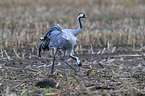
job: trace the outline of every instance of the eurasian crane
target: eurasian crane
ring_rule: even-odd
[[[88,18],[84,15],[86,14],[80,13],[79,13],[77,17],[77,19],[79,23],[79,27],[76,29],[62,29],[59,24],[56,24],[51,26],[49,31],[48,32],[44,37],[40,38],[41,41],[43,41],[39,48],[39,57],[41,57],[41,54],[43,50],[46,51],[44,50],[54,47],[52,48],[56,48],[56,51],[53,57],[53,62],[51,72],[53,75],[54,64],[55,60],[55,56],[57,53],[57,51],[60,51],[61,59],[63,61],[64,65],[64,76],[65,74],[65,63],[71,67],[74,71],[76,71],[72,66],[65,61],[65,53],[67,51],[68,56],[73,59],[76,60],[77,63],[79,67],[82,65],[82,64],[79,58],[75,56],[72,55],[72,52],[77,40],[78,39],[74,36],[77,36],[82,30],[81,18]],[[61,51],[63,51],[64,52],[64,56],[63,57]]]

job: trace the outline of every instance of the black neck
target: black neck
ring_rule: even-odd
[[[80,28],[82,28],[81,18],[78,18],[78,20]]]

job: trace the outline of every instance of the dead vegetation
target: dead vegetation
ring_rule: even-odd
[[[54,94],[57,95],[88,95],[92,96],[101,95],[99,96],[106,95],[116,96],[120,95],[139,96],[143,96],[144,93],[145,95],[145,87],[144,89],[145,83],[144,84],[145,78],[145,72],[144,57],[139,57],[141,56],[136,55],[136,57],[130,55],[129,58],[125,55],[120,55],[122,56],[117,55],[119,57],[112,57],[116,55],[108,55],[103,54],[98,56],[94,55],[93,57],[90,53],[90,58],[87,57],[89,56],[79,55],[79,56],[83,58],[83,65],[81,68],[81,72],[75,73],[68,67],[70,66],[66,66],[67,68],[66,73],[67,71],[67,76],[63,76],[63,69],[62,62],[58,62],[60,61],[59,57],[57,57],[57,62],[55,65],[55,75],[51,75],[50,73],[52,58],[45,58],[39,59],[34,55],[32,55],[31,59],[27,58],[23,60],[21,59],[16,59],[8,61],[3,59],[2,61],[1,68],[1,83],[0,81],[1,87],[1,94],[9,95],[13,94],[22,95],[43,95],[41,94],[50,95]],[[77,66],[73,64],[72,65],[76,68],[78,67]],[[42,88],[40,88],[35,86],[36,84]],[[70,61],[68,62],[72,63],[74,62]]]
[[[43,2],[40,0],[24,0],[26,1],[18,0],[5,0],[0,2],[0,95],[8,95],[55,95],[57,96],[62,95],[67,95],[76,96],[80,95],[99,96],[117,96],[121,95],[126,96],[145,96],[145,64],[144,60],[145,52],[144,54],[145,48],[145,27],[144,29],[145,21],[145,13],[144,0],[84,0],[79,1],[77,0],[43,0]],[[59,23],[63,28],[75,28],[79,25],[76,19],[78,12],[84,12],[89,18],[89,20],[83,20],[84,31],[78,36],[78,46],[74,50],[74,54],[82,58],[83,64],[81,72],[75,73],[67,66],[67,76],[63,76],[63,70],[61,62],[57,55],[57,62],[55,66],[55,75],[50,75],[51,64],[52,62],[53,50],[44,53],[42,59],[38,58],[38,48],[41,41],[38,39],[42,36],[48,31],[50,25],[55,23]],[[42,81],[41,84],[47,88],[41,88],[34,86],[40,81]],[[74,61],[68,58],[68,62],[72,64],[76,69],[77,67]],[[54,86],[49,86],[52,84]]]

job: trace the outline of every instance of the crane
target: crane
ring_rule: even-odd
[[[71,58],[75,60],[76,60],[77,63],[79,67],[82,65],[82,64],[79,58],[75,56],[72,55],[72,52],[77,40],[76,36],[82,31],[82,27],[81,18],[86,18],[88,17],[84,15],[86,14],[80,13],[79,13],[77,17],[77,19],[79,23],[79,27],[76,29],[62,29],[59,24],[52,25],[50,28],[50,29],[44,37],[40,38],[41,41],[43,41],[40,46],[39,49],[39,57],[41,57],[41,53],[47,49],[48,51],[51,48],[55,48],[56,50],[56,51],[53,57],[53,62],[51,72],[51,74],[53,74],[54,66],[55,59],[55,55],[56,55],[59,50],[60,52],[62,62],[63,60],[64,66],[64,76],[65,74],[65,63],[71,67],[74,71],[76,71],[75,68],[72,67],[69,63],[65,61],[65,53],[67,50],[67,55]],[[62,50],[64,54],[63,55],[62,57]]]

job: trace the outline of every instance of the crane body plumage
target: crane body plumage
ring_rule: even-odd
[[[65,53],[67,50],[67,55],[71,58],[75,60],[76,60],[76,61],[78,65],[79,66],[83,65],[82,64],[79,58],[75,56],[72,55],[72,53],[73,49],[76,44],[77,38],[74,36],[76,36],[82,31],[82,27],[81,23],[80,18],[86,18],[85,14],[81,13],[80,13],[77,18],[80,25],[78,29],[62,29],[59,24],[56,24],[51,26],[49,31],[48,32],[44,37],[41,38],[40,37],[41,41],[43,41],[39,48],[39,57],[41,57],[41,54],[43,50],[44,52],[47,48],[49,50],[51,48],[56,48],[56,51],[53,57],[53,61],[51,73],[53,74],[54,64],[55,60],[55,56],[57,53],[57,51],[60,51],[61,58],[64,64],[64,76],[65,74],[65,63],[71,67],[74,71],[76,71],[72,66],[65,61]],[[61,51],[65,52],[64,53],[64,55],[63,57]]]
[[[76,36],[80,33],[82,32],[82,28],[78,28],[76,29],[63,29],[64,32],[68,32],[75,36]]]

